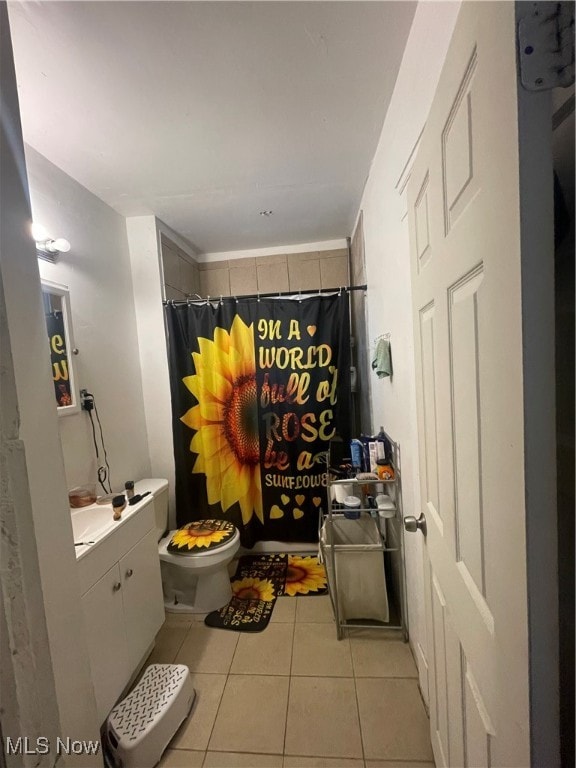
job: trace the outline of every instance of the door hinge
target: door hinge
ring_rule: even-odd
[[[516,5],[519,9],[518,36],[520,71],[521,81],[524,88],[531,91],[541,91],[559,87],[568,87],[575,81],[574,13],[574,2],[521,2]]]

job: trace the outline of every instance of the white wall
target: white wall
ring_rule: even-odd
[[[201,258],[196,250],[182,237],[174,230],[159,219],[156,219],[156,225],[159,235],[163,235],[180,248],[192,263],[197,263]]]
[[[41,735],[50,738],[54,749],[49,756],[4,756],[8,766],[69,764],[69,759],[55,757],[55,735],[80,739],[98,739],[95,703],[84,634],[72,531],[58,428],[36,254],[29,232],[30,210],[16,85],[5,2],[0,4],[1,95],[2,101],[0,177],[2,192],[0,215],[0,381],[1,389],[0,426],[0,576],[1,580],[0,639],[0,707],[3,736],[34,738]],[[85,755],[75,763],[86,768],[100,761]]]
[[[122,490],[126,480],[150,476],[150,466],[144,409],[130,260],[124,218],[33,149],[27,146],[26,156],[34,221],[43,225],[53,237],[64,237],[71,242],[71,252],[61,255],[56,265],[40,261],[41,277],[69,286],[75,343],[80,353],[75,357],[78,385],[95,395],[109,460],[113,490]],[[97,468],[89,418],[85,412],[58,418],[68,487],[96,481]]]
[[[133,278],[134,305],[140,351],[140,363],[145,413],[145,420],[151,465],[151,476],[168,479],[170,493],[170,519],[175,522],[174,489],[174,460],[172,428],[171,400],[163,308],[163,282],[160,239],[162,232],[171,237],[171,231],[166,229],[153,215],[127,218],[126,225]]]
[[[404,514],[418,516],[420,509],[415,389],[415,376],[408,231],[404,186],[409,170],[409,160],[426,120],[439,77],[460,4],[456,2],[426,2],[418,5],[394,92],[362,199],[367,281],[369,359],[373,357],[375,337],[390,332],[394,373],[393,378],[380,380],[370,370],[364,374],[371,377],[373,431],[382,424],[401,448]],[[419,665],[421,686],[427,696],[425,607],[423,599],[422,538],[418,535],[406,535],[407,586],[411,642]]]

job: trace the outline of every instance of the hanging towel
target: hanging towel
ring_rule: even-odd
[[[391,350],[390,341],[384,338],[380,338],[377,343],[375,354],[372,364],[372,369],[375,370],[378,377],[383,378],[387,376],[391,376],[393,371],[392,367]]]

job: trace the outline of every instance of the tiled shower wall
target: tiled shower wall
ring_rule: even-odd
[[[308,291],[349,285],[348,252],[346,248],[332,250],[237,259],[202,263],[192,263],[187,256],[174,245],[162,238],[162,247],[166,299],[184,299],[189,295],[198,294],[202,297],[230,296],[281,291]]]

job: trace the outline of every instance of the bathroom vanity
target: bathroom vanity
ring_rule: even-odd
[[[72,511],[72,522],[76,547],[77,564],[88,649],[98,717],[100,722],[104,721],[115,703],[136,674],[153,645],[155,637],[164,620],[164,612],[153,499],[151,495],[132,507],[125,508],[119,521],[112,521],[112,506],[96,504]]]

